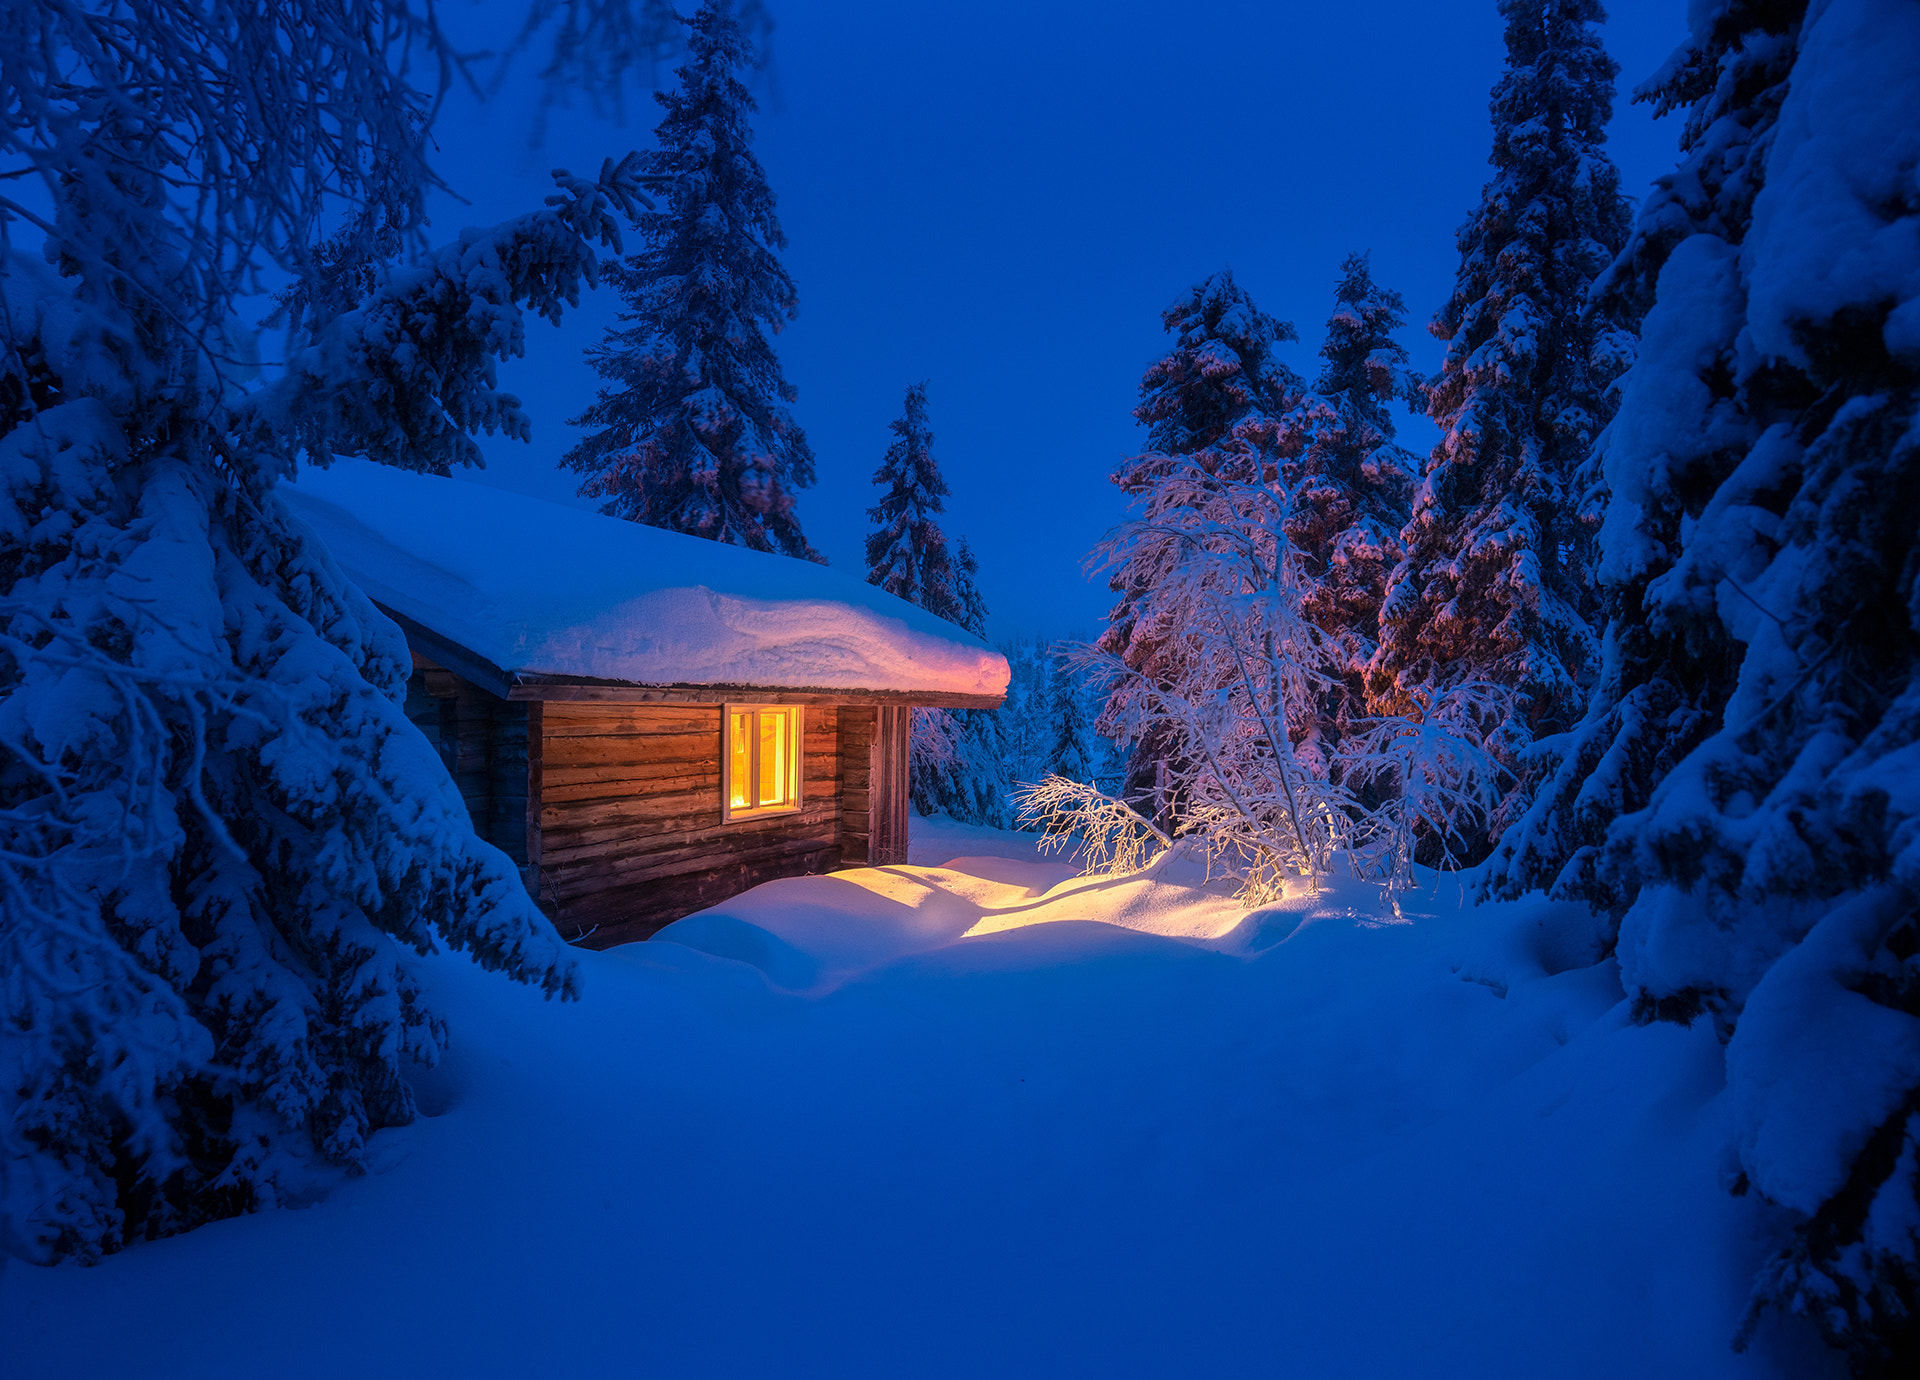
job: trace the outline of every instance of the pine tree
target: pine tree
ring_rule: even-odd
[[[866,512],[876,526],[865,543],[868,582],[964,627],[966,612],[956,596],[954,567],[944,536],[933,517],[942,511],[948,489],[932,453],[932,437],[927,418],[927,384],[923,382],[908,386],[902,416],[889,425],[896,437],[872,479],[885,490],[880,502]]]
[[[1013,787],[1009,704],[1004,704],[999,710],[969,709],[950,711],[958,726],[960,745],[957,763],[942,775],[937,790],[938,808],[957,820],[1003,829],[1011,824],[1010,793]],[[954,560],[954,589],[961,627],[985,640],[988,611],[977,585],[978,563],[965,536],[959,539]]]
[[[794,491],[814,483],[813,453],[788,408],[797,393],[784,379],[768,337],[796,314],[797,291],[775,252],[787,246],[763,169],[751,151],[753,98],[735,74],[750,67],[753,53],[727,0],[706,0],[690,22],[689,62],[678,70],[680,90],[655,94],[666,111],[645,169],[666,186],[666,206],[640,218],[646,247],[605,272],[628,304],[620,325],[588,357],[610,384],[572,425],[595,429],[567,453],[562,463],[585,475],[580,494],[602,500],[603,513],[759,550],[818,560],[794,513]]]
[[[1496,855],[1489,882],[1498,895],[1549,884],[1555,895],[1584,898],[1616,921],[1620,972],[1639,1020],[1712,1018],[1729,1040],[1726,1065],[1742,1184],[1790,1210],[1799,1225],[1759,1279],[1753,1302],[1808,1315],[1864,1376],[1910,1374],[1920,1349],[1914,1297],[1920,1288],[1920,1167],[1920,965],[1920,443],[1920,202],[1886,193],[1910,182],[1920,144],[1920,11],[1870,0],[1774,4],[1732,0],[1694,10],[1692,37],[1645,93],[1662,110],[1685,110],[1682,165],[1662,181],[1602,289],[1617,311],[1647,310],[1645,338],[1601,458],[1612,499],[1599,543],[1608,621],[1601,683],[1557,775]]]
[[[1051,667],[1044,645],[1034,638],[1022,638],[1000,646],[1011,667],[1007,697],[998,713],[1005,731],[1009,777],[1016,784],[1038,782],[1048,771],[1051,744],[1049,703]]]
[[[291,515],[275,488],[297,459],[356,453],[427,471],[473,459],[472,429],[525,433],[526,419],[491,374],[520,336],[523,306],[555,318],[595,273],[594,243],[619,244],[613,216],[636,209],[632,162],[607,166],[598,182],[563,175],[549,207],[384,274],[363,273],[368,253],[418,238],[429,96],[406,85],[395,57],[366,34],[410,34],[452,59],[424,14],[395,3],[370,30],[365,7],[311,0],[238,10],[159,0],[145,7],[38,6],[9,9],[4,144],[29,160],[51,214],[41,258],[0,239],[0,967],[0,1249],[37,1261],[99,1253],[294,1196],[363,1165],[369,1133],[413,1117],[409,1065],[433,1062],[448,1032],[410,962],[439,945],[558,994],[575,990],[571,959],[503,854],[475,839],[457,787],[402,710],[410,661],[404,640]],[[238,305],[269,266],[303,281],[292,362],[275,382],[245,395],[224,372],[245,350]],[[302,239],[340,198],[368,218],[324,254]],[[280,92],[270,107],[220,93]]]
[[[1097,645],[1164,690],[1179,683],[1188,654],[1194,610],[1159,592],[1190,552],[1157,505],[1182,502],[1163,481],[1188,457],[1204,472],[1260,481],[1277,473],[1278,452],[1287,414],[1299,404],[1305,386],[1275,353],[1276,345],[1298,338],[1292,326],[1264,314],[1225,269],[1191,289],[1163,313],[1164,328],[1176,338],[1173,350],[1146,370],[1133,416],[1148,428],[1148,450],[1124,463],[1112,476],[1114,484],[1145,508],[1142,532],[1163,531],[1163,536],[1146,535],[1112,557],[1111,585],[1121,596]],[[1127,797],[1164,818],[1170,742],[1154,738],[1133,742],[1125,789]],[[1097,722],[1101,733],[1117,739],[1132,691],[1122,684],[1109,697]]]
[[[1577,719],[1596,670],[1592,573],[1593,504],[1582,504],[1593,442],[1617,405],[1613,385],[1631,357],[1631,323],[1585,313],[1588,288],[1627,240],[1629,210],[1603,146],[1616,70],[1593,27],[1604,17],[1597,0],[1501,0],[1508,64],[1492,95],[1494,176],[1458,237],[1461,264],[1454,293],[1430,328],[1448,347],[1442,372],[1430,387],[1427,411],[1445,435],[1432,452],[1402,538],[1406,555],[1392,577],[1381,612],[1380,644],[1368,676],[1375,708],[1412,712],[1422,686],[1486,679],[1517,692],[1495,742],[1503,759],[1530,780],[1524,757],[1536,739],[1563,731]]]
[[[1380,608],[1388,579],[1403,555],[1399,533],[1408,520],[1416,457],[1394,443],[1393,402],[1411,403],[1420,396],[1404,350],[1392,336],[1404,324],[1405,306],[1399,294],[1375,285],[1366,256],[1354,254],[1344,261],[1321,355],[1325,363],[1310,398],[1289,415],[1283,448],[1293,453],[1282,469],[1293,496],[1285,530],[1306,560],[1314,579],[1302,612],[1339,647],[1343,679],[1328,689],[1324,717],[1336,733],[1366,712],[1364,675],[1375,651]]]
[[[1073,781],[1091,784],[1094,775],[1088,723],[1081,699],[1081,678],[1076,674],[1071,659],[1054,651],[1049,682],[1052,740],[1049,756],[1049,771]]]
[[[971,550],[967,538],[963,535],[959,540],[954,563],[954,593],[959,615],[953,620],[977,637],[985,639],[988,610],[977,584],[978,562]]]

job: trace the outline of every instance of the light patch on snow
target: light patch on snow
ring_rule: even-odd
[[[341,461],[329,470],[307,470],[280,491],[368,596],[511,673],[650,683],[1002,695],[1010,678],[1006,660],[972,635],[843,571],[678,534],[457,480],[403,472],[364,461]]]

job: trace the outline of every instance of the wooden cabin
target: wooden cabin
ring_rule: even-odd
[[[282,491],[359,585],[404,631],[413,660],[406,712],[440,750],[481,835],[517,862],[530,892],[566,938],[598,947],[644,938],[671,921],[773,878],[906,861],[908,727],[913,706],[997,708],[1006,691],[1006,661],[972,636],[841,571],[673,534],[452,479],[404,474],[357,461],[305,477]]]

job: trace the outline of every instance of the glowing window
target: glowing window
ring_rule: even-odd
[[[799,810],[801,787],[800,759],[803,745],[801,710],[798,706],[756,706],[728,705],[726,711],[725,778],[723,782],[723,818],[730,820]]]

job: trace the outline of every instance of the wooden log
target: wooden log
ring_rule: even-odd
[[[549,740],[547,756],[551,767],[588,766],[606,763],[648,763],[662,761],[709,761],[718,766],[721,753],[718,733],[676,733],[644,735],[611,735],[562,737]]]
[[[580,896],[614,887],[712,871],[729,866],[786,864],[798,856],[812,854],[833,855],[832,842],[813,835],[765,844],[746,852],[717,859],[704,847],[663,858],[620,858],[582,866],[543,862],[543,883],[550,880],[564,908]],[[766,875],[784,875],[776,871]]]
[[[647,939],[674,920],[721,903],[744,890],[780,876],[832,870],[832,850],[780,862],[773,871],[762,867],[729,867],[688,877],[609,890],[573,903],[560,920],[561,933],[584,947],[597,949]]]
[[[770,839],[814,836],[830,846],[834,838],[837,815],[828,809],[757,819],[758,831],[743,834],[737,822],[715,823],[710,813],[679,820],[622,822],[589,829],[543,828],[543,854],[547,865],[580,865],[603,862],[610,865],[622,858],[655,859],[676,857],[720,859],[753,848]]]
[[[752,886],[784,876],[805,875],[808,870],[824,871],[832,868],[832,849],[817,849],[810,853],[800,852],[774,858],[738,860],[698,872],[662,878],[637,880],[600,888],[590,894],[562,899],[560,908],[568,917],[604,916],[629,908],[653,911],[691,901],[680,913],[702,906],[716,904]]]
[[[661,734],[708,732],[717,738],[720,731],[722,709],[718,706],[648,706],[568,703],[561,701],[544,702],[550,711],[545,720],[545,730],[550,738],[586,736],[649,736]]]

